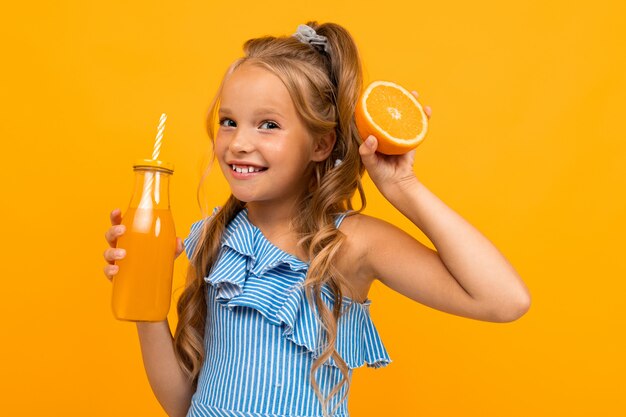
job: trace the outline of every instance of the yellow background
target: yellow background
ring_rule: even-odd
[[[208,103],[227,64],[240,55],[242,43],[251,36],[289,34],[308,19],[344,24],[356,38],[364,61],[366,81],[386,78],[420,92],[420,101],[434,109],[429,134],[417,153],[415,171],[426,186],[487,236],[512,263],[532,291],[532,308],[521,320],[506,324],[481,322],[449,315],[418,304],[377,283],[370,292],[373,319],[394,362],[381,370],[362,368],[355,372],[349,406],[353,416],[626,416],[624,341],[626,138],[624,125],[626,5],[622,0],[586,2],[532,0],[524,2],[485,1],[390,2],[332,1],[131,2],[114,0],[106,2],[70,1],[23,3],[3,6],[1,131],[3,166],[2,320],[0,414],[10,416],[164,416],[146,380],[134,325],[114,320],[110,308],[110,284],[103,275],[104,235],[112,208],[127,208],[133,183],[132,160],[150,155],[160,113],[169,114],[161,158],[175,164],[171,195],[178,236],[187,236],[191,223],[200,217],[196,188],[208,143],[203,124]],[[368,180],[369,212],[405,228],[429,246],[429,240],[385,202]],[[208,183],[208,206],[220,204],[228,193],[217,169]],[[176,264],[175,287],[183,284],[184,256]]]

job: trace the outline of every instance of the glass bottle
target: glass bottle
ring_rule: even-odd
[[[134,190],[128,209],[122,218],[121,224],[126,225],[126,231],[117,239],[117,247],[127,250],[124,259],[114,261],[120,267],[113,279],[112,292],[112,309],[115,317],[120,320],[139,321],[162,321],[166,319],[170,307],[171,293],[176,246],[176,236],[173,217],[170,209],[169,190],[169,180],[174,171],[173,164],[157,160],[143,159],[136,161],[133,167],[135,174]]]

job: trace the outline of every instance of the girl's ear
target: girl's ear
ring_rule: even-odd
[[[313,151],[312,160],[316,162],[323,161],[329,157],[334,147],[336,140],[336,133],[334,130],[319,138],[317,142]]]

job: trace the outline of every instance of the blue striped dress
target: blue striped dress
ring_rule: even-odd
[[[226,227],[218,260],[205,279],[208,311],[205,332],[205,358],[187,417],[323,417],[322,406],[315,394],[309,379],[312,364],[323,349],[319,335],[320,325],[317,307],[311,308],[302,285],[307,272],[308,264],[278,248],[266,239],[259,229],[250,222],[244,207]],[[369,308],[371,300],[360,303],[343,296],[343,314],[338,321],[338,336],[335,348],[347,364],[350,378],[353,369],[365,365],[376,368],[388,365],[391,360],[370,317]],[[316,372],[316,379],[325,398],[341,380],[342,374],[331,356]],[[190,234],[184,241],[186,254],[190,258],[198,242],[204,221],[209,221],[211,217],[192,223]],[[325,285],[322,289],[323,300],[331,310],[334,302],[330,288]],[[328,415],[347,390],[345,384],[338,395],[334,396],[327,408]],[[343,401],[332,417],[348,417],[347,401]],[[339,226],[346,214],[336,216],[335,225]]]

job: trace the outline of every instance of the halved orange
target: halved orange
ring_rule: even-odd
[[[385,81],[374,81],[366,87],[357,103],[355,111],[355,121],[361,139],[365,140],[370,135],[375,136],[378,141],[378,152],[386,154],[403,154],[416,147],[422,142],[426,134],[428,125],[428,119],[422,107],[413,94],[401,86],[393,82]]]

